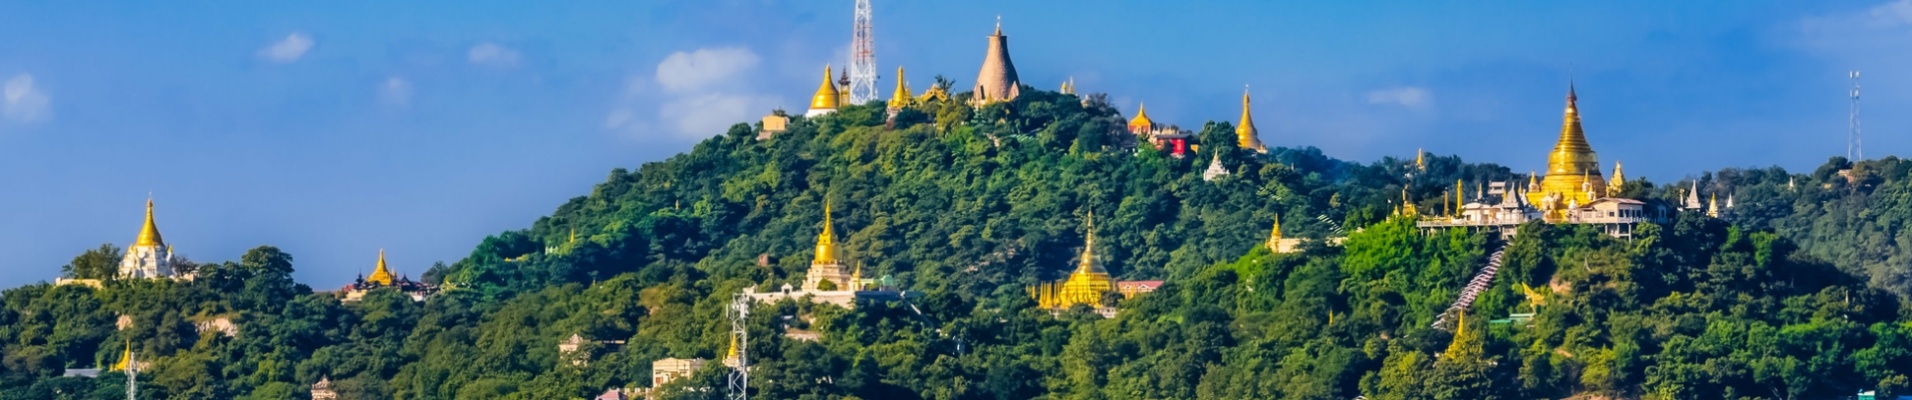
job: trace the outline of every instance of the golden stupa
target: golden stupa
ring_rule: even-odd
[[[163,240],[156,226],[153,213],[153,201],[149,199],[147,203],[144,224],[134,243],[133,247],[158,247],[163,246]]]
[[[1128,123],[1127,127],[1132,132],[1140,133],[1152,128],[1153,124],[1152,120],[1147,116],[1145,104],[1139,103],[1137,113]]]
[[[365,283],[374,283],[387,286],[393,285],[394,281],[394,277],[387,264],[383,250],[381,248],[375,268],[371,275],[365,279]]]
[[[1553,150],[1549,155],[1548,172],[1540,182],[1539,190],[1527,193],[1529,202],[1544,208],[1548,206],[1563,206],[1570,201],[1580,204],[1592,202],[1594,194],[1606,192],[1606,183],[1599,170],[1599,162],[1595,152],[1588,143],[1584,134],[1577,108],[1577,96],[1571,84],[1560,135]],[[1551,194],[1559,194],[1561,204],[1545,204],[1543,200]]]
[[[903,67],[899,66],[897,72],[896,85],[892,97],[887,104],[888,110],[898,110],[908,107],[913,104],[913,95],[907,84],[904,73]]]
[[[1258,131],[1253,122],[1250,105],[1250,96],[1245,88],[1242,97],[1242,109],[1240,119],[1240,123],[1236,128],[1236,133],[1238,137],[1238,147],[1245,150],[1252,150],[1261,153],[1267,153],[1265,145],[1258,139]]]
[[[823,79],[812,100],[806,116],[812,116],[834,112],[840,103],[839,91],[836,87],[833,78],[830,65],[826,65],[823,75]]]
[[[1100,306],[1103,294],[1114,289],[1110,275],[1095,262],[1094,249],[1095,236],[1092,212],[1087,219],[1088,230],[1080,260],[1077,267],[1063,284],[1057,295],[1058,308],[1067,308],[1079,304],[1088,305],[1092,307]]]

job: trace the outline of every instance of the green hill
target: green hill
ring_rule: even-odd
[[[723,307],[745,286],[768,288],[803,279],[827,202],[850,262],[917,295],[902,303],[872,302],[853,310],[789,302],[759,307],[750,320],[754,399],[1278,398],[1557,398],[1580,394],[1651,398],[1828,398],[1873,389],[1912,395],[1912,320],[1902,305],[1908,281],[1903,240],[1909,164],[1891,158],[1854,164],[1838,158],[1811,176],[1773,170],[1725,170],[1699,179],[1708,192],[1735,192],[1736,208],[1725,221],[1690,213],[1622,240],[1570,226],[1526,225],[1512,242],[1458,232],[1427,235],[1388,213],[1405,192],[1425,210],[1439,209],[1451,182],[1511,179],[1508,168],[1431,156],[1424,171],[1396,158],[1362,165],[1328,158],[1315,149],[1275,149],[1264,155],[1236,148],[1232,125],[1208,122],[1196,132],[1199,149],[1182,159],[1139,145],[1107,102],[1025,88],[1017,101],[973,110],[958,98],[907,108],[891,119],[877,102],[813,119],[795,118],[787,131],[759,141],[756,127],[740,124],[668,160],[612,171],[606,181],[529,227],[488,237],[466,259],[432,268],[424,279],[454,287],[420,303],[387,289],[350,304],[290,281],[293,256],[262,246],[234,262],[204,264],[193,282],[108,281],[104,289],[41,284],[6,290],[0,304],[0,398],[122,398],[126,376],[108,371],[96,379],[60,377],[62,369],[114,364],[128,345],[152,364],[140,374],[142,398],[299,398],[323,376],[347,399],[586,399],[612,387],[648,387],[651,362],[664,357],[720,359],[730,340]],[[1096,214],[1098,260],[1120,279],[1168,281],[1160,290],[1121,302],[1117,317],[1105,319],[1082,307],[1056,316],[1035,307],[1024,288],[1064,277],[1076,263],[1090,212]],[[1495,250],[1507,246],[1501,274],[1473,306],[1458,334],[1428,327]],[[662,387],[665,398],[721,398],[725,369],[713,361],[694,377]],[[1342,246],[1307,245],[1298,253],[1273,254],[1261,246],[1278,214],[1288,237],[1350,232]],[[1690,181],[1657,185],[1639,179],[1626,185],[1631,196],[1670,199]],[[581,363],[561,357],[557,344],[572,335],[617,343],[585,343]],[[109,247],[77,257],[67,271],[92,271],[115,250]],[[240,326],[234,335],[198,331],[196,323],[222,317]],[[1216,157],[1231,174],[1211,182],[1200,175]],[[785,337],[790,329],[818,333],[817,342]],[[1531,322],[1492,321],[1531,311]]]

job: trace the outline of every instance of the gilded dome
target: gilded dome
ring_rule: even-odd
[[[834,84],[830,66],[826,65],[823,75],[822,82],[813,97],[810,107],[811,110],[835,110],[840,102],[839,92]]]

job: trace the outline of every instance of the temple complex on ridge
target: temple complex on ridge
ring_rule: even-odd
[[[1169,152],[1171,157],[1180,158],[1185,157],[1190,150],[1189,139],[1193,136],[1192,132],[1184,131],[1176,127],[1156,124],[1147,114],[1145,104],[1138,104],[1137,114],[1128,122],[1127,127],[1128,132],[1137,136],[1148,143],[1156,150]]]
[[[381,248],[374,270],[369,277],[362,275],[356,278],[354,282],[340,289],[338,293],[343,294],[342,302],[358,302],[370,291],[382,288],[392,288],[401,292],[416,301],[422,301],[438,291],[438,287],[427,283],[414,281],[407,276],[397,275],[390,269],[386,260],[384,252]]]
[[[755,287],[746,288],[745,293],[755,301],[772,303],[786,299],[808,298],[817,302],[833,304],[847,308],[854,308],[856,299],[892,300],[905,298],[911,294],[894,290],[894,283],[887,276],[876,279],[864,279],[860,264],[854,268],[848,267],[844,261],[832,223],[830,203],[826,201],[822,228],[816,239],[815,254],[800,286],[795,288],[787,283],[774,292],[757,293]]]
[[[1687,195],[1686,206],[1678,207],[1656,200],[1623,198],[1624,176],[1619,162],[1614,164],[1613,181],[1604,180],[1596,154],[1583,132],[1575,89],[1570,84],[1561,130],[1556,144],[1548,157],[1548,169],[1544,177],[1530,173],[1523,188],[1516,179],[1483,184],[1477,181],[1472,203],[1467,201],[1468,186],[1458,179],[1436,210],[1418,210],[1404,188],[1400,205],[1394,214],[1417,218],[1417,226],[1428,231],[1451,228],[1493,231],[1509,238],[1516,233],[1518,225],[1532,220],[1549,223],[1597,225],[1605,234],[1616,237],[1630,237],[1640,222],[1666,222],[1680,209],[1699,211],[1697,185]],[[1416,169],[1425,170],[1425,160],[1417,153]],[[1718,216],[1718,212],[1708,212],[1709,216]]]
[[[1163,281],[1114,281],[1109,273],[1099,263],[1095,254],[1095,236],[1092,212],[1087,218],[1087,231],[1083,248],[1076,266],[1065,281],[1039,284],[1028,288],[1028,293],[1037,303],[1037,307],[1057,312],[1063,311],[1078,305],[1086,305],[1105,317],[1113,317],[1115,310],[1114,306],[1103,301],[1110,293],[1125,298],[1152,292],[1161,285]]]

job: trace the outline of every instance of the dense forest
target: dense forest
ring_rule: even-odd
[[[70,278],[106,278],[103,288],[45,283],[9,289],[0,298],[0,399],[115,399],[125,397],[125,374],[62,378],[63,370],[115,365],[129,347],[141,356],[140,399],[301,399],[324,376],[344,399],[587,399],[609,388],[650,386],[651,361],[666,357],[721,359],[731,339],[723,308],[740,290],[801,281],[828,202],[850,261],[916,295],[899,302],[864,302],[854,309],[791,301],[760,306],[749,319],[753,399],[1128,399],[1132,398],[1443,399],[1561,398],[1579,395],[1648,399],[1835,398],[1866,390],[1912,395],[1912,234],[1912,164],[1895,158],[1854,162],[1837,157],[1809,175],[1768,169],[1727,169],[1673,182],[1627,181],[1628,196],[1671,200],[1694,186],[1736,202],[1724,219],[1689,212],[1620,240],[1578,226],[1530,224],[1513,240],[1458,231],[1423,235],[1410,219],[1389,214],[1405,193],[1425,210],[1439,210],[1451,183],[1519,179],[1506,167],[1434,155],[1419,169],[1408,156],[1363,164],[1332,159],[1313,148],[1250,151],[1235,147],[1233,125],[1210,121],[1195,131],[1199,147],[1182,159],[1155,150],[1123,130],[1124,119],[1102,98],[1024,89],[1016,101],[972,109],[966,95],[916,104],[890,116],[878,102],[815,118],[794,118],[786,131],[758,140],[759,126],[740,124],[670,159],[612,171],[605,181],[526,228],[489,236],[463,260],[433,266],[423,279],[448,288],[422,302],[385,288],[352,303],[292,281],[295,257],[269,245],[255,248],[236,261],[197,263],[193,282],[110,279],[121,250],[106,244],[58,268]],[[1112,319],[1082,307],[1055,315],[1036,307],[1025,288],[1066,275],[1081,252],[1089,213],[1096,214],[1097,260],[1119,278],[1165,280],[1160,290],[1122,301]],[[1506,249],[1500,275],[1452,331],[1429,326],[1496,249]],[[662,399],[721,399],[726,369],[714,361],[694,376],[655,388]],[[1297,252],[1276,254],[1261,246],[1277,217],[1287,237],[1346,236],[1340,246],[1313,242]],[[574,334],[611,343],[586,344],[587,364],[562,360],[557,343]],[[1207,182],[1201,173],[1216,157],[1232,174]],[[199,329],[212,318],[233,321],[236,333]],[[818,333],[819,340],[797,340],[783,334],[794,329]]]

